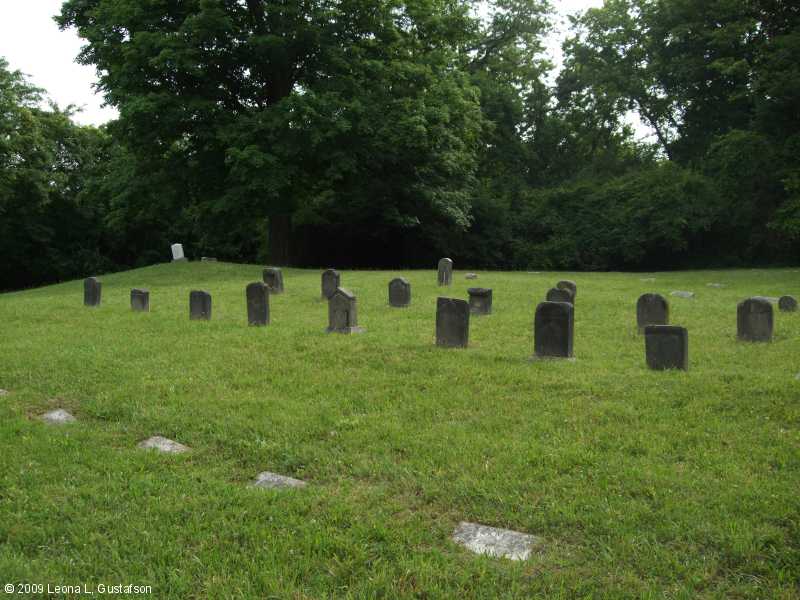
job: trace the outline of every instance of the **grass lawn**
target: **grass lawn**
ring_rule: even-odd
[[[736,341],[736,303],[750,295],[800,295],[800,273],[788,269],[641,274],[484,273],[473,283],[456,270],[451,290],[441,293],[434,271],[342,272],[342,284],[358,296],[361,336],[326,334],[327,304],[320,300],[320,271],[284,270],[286,294],[271,297],[272,324],[265,328],[247,327],[244,287],[261,276],[260,266],[177,262],[103,277],[102,307],[84,308],[82,281],[0,296],[0,387],[11,392],[0,398],[0,583],[151,585],[153,598],[800,598],[800,315],[776,312],[775,340],[769,345]],[[635,304],[640,293],[694,290],[696,299],[670,298],[672,322],[689,329],[689,372],[651,372],[645,366],[644,341],[635,328]],[[532,361],[534,306],[563,277],[576,280],[575,361]],[[466,288],[477,285],[494,288],[494,315],[471,319],[469,349],[442,349],[434,346],[435,304],[439,294],[467,299]],[[474,555],[449,539],[460,520],[532,533],[547,542],[524,562]],[[308,481],[306,488],[271,491],[247,487],[264,470]],[[213,321],[189,321],[187,300],[191,289],[207,289],[213,296]],[[387,283],[398,274],[412,281],[412,307],[394,310],[387,304]],[[190,446],[191,452],[177,456],[136,449],[138,441],[159,434]],[[131,313],[128,293],[133,286],[151,289],[151,313]],[[44,424],[37,416],[55,407],[71,411],[79,422],[62,426]]]

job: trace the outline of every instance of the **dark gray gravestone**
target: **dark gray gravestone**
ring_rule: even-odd
[[[363,328],[358,327],[357,320],[357,299],[350,291],[342,288],[337,288],[328,300],[329,325],[327,331],[329,333],[342,333],[346,334],[359,333],[364,332]]]
[[[190,292],[190,320],[210,320],[212,311],[212,299],[210,294],[206,291],[200,291],[196,290]]]
[[[439,297],[437,301],[436,324],[436,345],[444,347],[468,347],[470,307],[466,301],[457,299]]]
[[[149,291],[145,289],[139,289],[135,288],[131,290],[130,296],[131,310],[139,312],[149,312]]]
[[[437,281],[439,286],[450,286],[452,282],[453,262],[450,258],[442,258],[438,264]]]
[[[339,272],[333,269],[328,269],[322,273],[321,280],[321,293],[323,299],[329,299],[340,285],[341,278]]]
[[[84,306],[95,307],[101,305],[101,300],[102,284],[96,277],[90,277],[84,280]]]
[[[396,278],[391,281],[390,282],[388,287],[389,303],[392,307],[406,307],[410,305],[411,301],[411,285],[405,278]]]
[[[562,289],[558,288],[553,288],[548,291],[546,297],[546,301],[551,302],[565,302],[570,304],[574,304],[574,298],[570,290],[566,288]]]
[[[476,315],[487,315],[492,313],[492,289],[484,288],[468,288],[470,312]]]
[[[669,369],[688,370],[688,332],[684,327],[665,325],[647,325],[645,329],[646,361],[649,368],[655,370],[665,370]]]
[[[575,282],[570,280],[560,280],[556,285],[556,289],[566,289],[570,291],[573,299],[573,305],[577,295],[577,286]]]
[[[798,301],[794,297],[786,295],[780,298],[778,303],[780,311],[785,312],[796,312],[798,309]]]
[[[640,331],[644,331],[645,327],[649,325],[669,325],[669,305],[667,300],[661,295],[652,293],[648,293],[643,295],[638,299],[636,308],[637,324]]]
[[[750,298],[738,304],[737,319],[738,338],[743,341],[762,342],[769,342],[772,340],[774,320],[772,304],[767,299],[761,298]]]
[[[536,311],[534,329],[534,353],[536,358],[571,358],[573,354],[574,324],[574,308],[572,304],[564,302],[545,302],[538,305]]]
[[[270,290],[268,285],[262,282],[255,282],[250,284],[246,288],[246,295],[248,322],[249,326],[267,326],[270,322],[269,300]]]
[[[284,286],[282,272],[280,268],[268,267],[263,270],[263,281],[269,288],[270,294],[280,294],[284,292]]]

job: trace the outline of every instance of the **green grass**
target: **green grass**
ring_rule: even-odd
[[[82,281],[0,296],[0,387],[12,391],[0,400],[0,583],[150,584],[156,598],[466,598],[800,598],[800,327],[800,314],[776,313],[776,335],[772,345],[736,342],[736,303],[749,295],[800,294],[800,274],[790,270],[657,273],[655,283],[642,283],[645,274],[483,273],[472,283],[456,271],[450,296],[466,298],[466,288],[476,284],[494,289],[494,315],[472,319],[469,349],[448,351],[434,346],[435,272],[342,272],[342,285],[357,293],[363,336],[326,335],[327,308],[319,298],[319,271],[285,270],[286,294],[271,297],[272,325],[253,329],[246,324],[244,285],[260,278],[260,267],[219,263],[167,264],[103,277],[102,307],[82,307]],[[690,371],[650,372],[644,364],[644,341],[635,328],[635,301],[642,292],[696,291],[696,300],[670,298],[672,321],[690,330]],[[531,362],[533,311],[548,289],[563,276],[577,280],[575,362]],[[461,520],[524,531],[546,538],[545,548],[523,563],[473,555],[449,540]],[[301,490],[265,491],[247,487],[265,469],[303,479],[311,485]],[[136,450],[137,442],[156,433],[185,443],[193,452],[176,456]],[[394,310],[387,305],[387,283],[397,273],[410,278],[413,307]],[[188,321],[189,290],[208,289],[213,295],[213,321]],[[57,406],[74,412],[80,423],[62,427],[44,425],[36,416]],[[152,313],[136,315],[128,308],[130,287],[150,288]],[[706,288],[709,282],[727,283],[724,289]]]

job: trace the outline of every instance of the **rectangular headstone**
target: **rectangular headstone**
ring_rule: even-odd
[[[649,293],[641,296],[637,302],[637,325],[641,333],[647,325],[665,325],[669,324],[669,305],[667,300],[659,294]]]
[[[573,354],[574,324],[574,308],[572,304],[561,302],[542,302],[536,309],[534,328],[534,355],[538,358],[571,358]]]
[[[342,333],[346,334],[359,333],[364,332],[363,328],[358,327],[357,318],[357,299],[350,291],[342,288],[337,288],[329,299],[329,326],[326,331],[329,333]]]
[[[84,305],[90,307],[95,307],[100,306],[101,300],[102,284],[96,277],[89,277],[84,280]]]
[[[486,315],[491,314],[493,297],[492,289],[486,288],[468,288],[470,310],[471,314],[480,315]]]
[[[321,280],[321,290],[322,298],[326,300],[330,298],[334,293],[336,289],[340,287],[341,279],[339,272],[334,269],[327,269],[322,273]]]
[[[436,345],[444,347],[467,347],[469,338],[469,323],[470,311],[469,304],[463,300],[440,297],[437,300],[436,325]]]
[[[267,326],[270,322],[269,297],[269,289],[266,283],[260,282],[255,282],[250,284],[246,288],[246,295],[248,322],[249,326]]]
[[[185,260],[184,250],[182,244],[178,243],[174,243],[171,247],[173,261],[180,261]]]
[[[774,316],[772,303],[766,298],[756,297],[745,300],[737,306],[737,322],[738,338],[743,341],[762,342],[770,342],[773,336]]]
[[[130,293],[131,310],[138,312],[149,312],[149,291],[145,289],[141,289],[133,288]]]
[[[665,325],[647,325],[645,329],[646,351],[646,361],[649,368],[655,370],[665,370],[669,369],[688,370],[688,332],[684,327]]]
[[[411,285],[405,278],[394,278],[389,284],[388,290],[389,296],[389,304],[393,307],[406,307],[410,305],[411,301]]]
[[[450,286],[452,282],[453,266],[453,261],[449,258],[443,258],[438,262],[437,281],[439,286]]]
[[[212,308],[212,300],[211,295],[206,291],[196,290],[190,292],[190,320],[211,320]]]
[[[271,294],[280,294],[284,292],[284,288],[282,272],[281,268],[272,267],[268,267],[263,270],[262,277],[264,282],[269,288]]]

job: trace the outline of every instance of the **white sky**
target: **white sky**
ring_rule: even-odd
[[[31,82],[47,91],[50,98],[63,108],[71,104],[83,108],[75,118],[80,123],[98,125],[116,117],[117,112],[112,108],[103,106],[103,99],[92,89],[96,79],[94,67],[78,65],[74,60],[83,44],[72,29],[61,33],[52,17],[60,11],[62,0],[0,0],[0,55],[8,61],[12,70],[19,70],[26,74]],[[560,43],[567,29],[565,15],[591,7],[602,5],[602,0],[551,0],[560,15],[558,30],[548,45],[556,64],[560,63]]]

